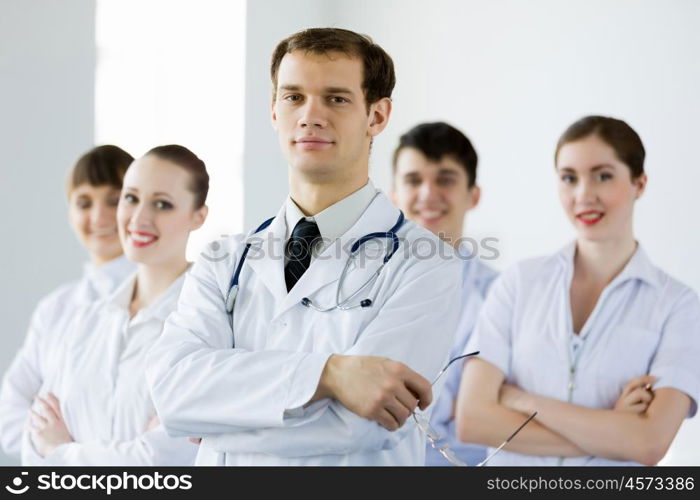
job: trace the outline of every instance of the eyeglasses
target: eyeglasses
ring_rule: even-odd
[[[469,466],[463,461],[462,461],[450,447],[448,442],[431,426],[425,415],[414,411],[412,415],[417,426],[426,436],[431,446],[443,456],[447,461],[456,466]],[[524,426],[532,420],[538,412],[534,412],[504,441],[482,461],[475,466],[483,466],[520,432]],[[478,355],[479,351],[471,352],[451,359],[441,370],[431,384],[431,386],[435,384],[451,364],[458,360],[471,356]]]

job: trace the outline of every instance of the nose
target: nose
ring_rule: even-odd
[[[438,200],[440,196],[439,188],[436,183],[430,180],[424,180],[421,184],[418,191],[418,197],[420,201],[427,202]]]
[[[105,203],[95,203],[90,213],[90,221],[92,226],[98,228],[106,228],[114,225],[116,220],[116,208],[112,207]]]
[[[129,220],[129,226],[133,229],[145,229],[149,228],[152,222],[152,212],[149,208],[146,203],[140,203],[132,208]]]
[[[577,203],[582,204],[582,205],[595,203],[597,200],[597,194],[595,186],[593,182],[587,179],[582,179],[578,184],[576,188],[575,194]]]
[[[315,128],[313,127],[323,128],[327,126],[327,120],[324,107],[321,101],[321,99],[309,97],[301,108],[301,113],[298,124],[303,128]]]

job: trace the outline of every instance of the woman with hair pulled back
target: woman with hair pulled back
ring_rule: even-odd
[[[576,233],[576,239],[554,255],[522,261],[501,275],[492,287],[467,350],[480,349],[481,355],[465,364],[456,413],[458,432],[462,440],[497,447],[528,414],[538,414],[489,464],[494,465],[655,465],[664,457],[684,418],[695,415],[700,387],[700,302],[695,292],[654,265],[634,237],[633,216],[635,201],[643,195],[647,180],[644,165],[645,149],[637,133],[622,120],[590,115],[569,126],[556,145],[555,164],[561,204]]]
[[[34,311],[24,343],[5,374],[0,395],[0,440],[4,453],[19,460],[22,434],[32,404],[54,361],[53,353],[62,340],[69,322],[80,311],[113,291],[135,269],[134,265],[123,256],[117,230],[116,212],[124,175],[134,157],[115,145],[102,145],[93,148],[82,155],[68,173],[66,185],[69,223],[78,240],[87,253],[90,260],[85,264],[81,278],[62,285],[41,300]]]
[[[154,148],[133,163],[126,173],[117,211],[117,228],[126,257],[137,265],[136,272],[124,281],[112,294],[96,303],[72,322],[69,334],[56,355],[60,360],[42,388],[46,395],[37,399],[22,444],[22,462],[31,465],[141,465],[152,466],[193,464],[197,448],[185,438],[170,438],[160,424],[145,381],[146,354],[161,332],[165,319],[174,310],[189,264],[184,256],[189,233],[203,226],[207,213],[206,199],[209,180],[204,163],[184,146],[168,145]]]

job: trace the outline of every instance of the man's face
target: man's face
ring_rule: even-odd
[[[406,215],[410,219],[452,244],[462,236],[462,229],[466,213],[478,203],[480,192],[477,186],[468,189],[469,180],[466,169],[448,154],[436,162],[429,159],[416,148],[406,147],[399,152],[393,184],[392,200]]]
[[[371,105],[368,112],[362,87],[363,67],[361,59],[340,53],[318,54],[295,51],[284,56],[279,66],[275,99],[272,105],[272,124],[277,132],[281,148],[291,168],[292,175],[298,175],[315,182],[335,182],[367,175],[370,139],[385,127],[390,109],[390,99],[383,99]]]

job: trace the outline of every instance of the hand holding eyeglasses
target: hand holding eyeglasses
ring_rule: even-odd
[[[322,374],[317,391],[310,402],[327,397],[334,398],[355,414],[378,423],[388,430],[395,431],[401,427],[417,407],[421,409],[427,408],[432,401],[432,389],[429,381],[403,363],[385,358],[372,356],[359,356],[333,355],[328,360]]]

